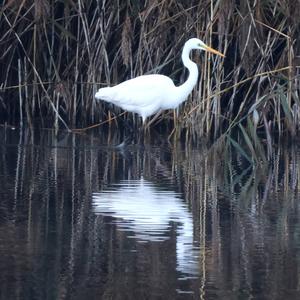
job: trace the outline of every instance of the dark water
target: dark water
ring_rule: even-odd
[[[0,156],[0,299],[300,299],[300,181],[300,151],[294,147],[274,149],[274,159],[267,164],[255,168],[245,163],[242,158],[223,149],[191,148],[178,144],[169,144],[166,137],[155,135],[145,142],[145,148],[132,145],[125,151],[117,151],[110,146],[119,142],[119,135],[92,133],[87,135],[71,134],[55,137],[51,131],[36,133],[0,130],[1,145]]]

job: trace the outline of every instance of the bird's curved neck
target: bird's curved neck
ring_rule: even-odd
[[[189,57],[191,51],[190,47],[184,46],[182,54],[182,60],[185,67],[189,70],[189,74],[188,79],[181,85],[177,87],[179,88],[181,92],[184,99],[180,101],[183,102],[191,92],[196,84],[198,79],[198,74],[199,74],[197,65],[193,62],[191,61]]]

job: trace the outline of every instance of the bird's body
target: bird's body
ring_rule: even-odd
[[[139,114],[145,123],[146,118],[156,113],[161,110],[169,109],[173,109],[179,106],[188,96],[197,82],[198,76],[198,69],[196,64],[189,59],[189,54],[192,49],[202,49],[223,56],[221,53],[207,46],[200,40],[193,38],[187,41],[183,49],[182,58],[184,66],[188,68],[189,72],[189,76],[186,82],[179,86],[175,86],[172,80],[167,76],[155,74],[151,75],[143,75],[123,82],[113,87],[107,87],[99,89],[95,96],[98,99],[100,99],[118,106],[125,110]]]
[[[168,76],[154,74],[152,75],[144,75],[128,80],[113,87],[108,87],[100,89],[96,94],[96,98],[98,98],[118,106],[127,111],[133,112],[138,114],[142,117],[144,122],[147,117],[152,115],[162,109],[167,109],[176,108],[178,104],[174,102],[174,99],[178,99],[176,96],[176,87],[173,82]],[[130,94],[127,92],[130,91]]]

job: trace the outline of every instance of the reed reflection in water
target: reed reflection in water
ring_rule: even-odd
[[[254,167],[246,163],[243,158],[224,146],[208,149],[172,144],[163,144],[157,135],[146,144],[144,149],[132,145],[123,153],[113,150],[110,145],[120,143],[119,133],[79,135],[71,134],[58,138],[50,131],[40,132],[0,130],[0,261],[0,299],[141,299],[145,298],[178,299],[299,299],[300,295],[300,182],[300,150],[296,147],[278,148],[268,164]]]

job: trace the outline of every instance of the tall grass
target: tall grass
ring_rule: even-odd
[[[227,55],[225,59],[208,55],[193,55],[193,59],[198,63],[201,73],[199,82],[189,99],[180,109],[180,114],[166,112],[158,121],[162,125],[176,128],[177,132],[195,140],[202,136],[217,137],[226,130],[245,125],[245,120],[254,116],[256,127],[267,136],[270,144],[271,131],[282,137],[286,133],[294,135],[299,131],[299,58],[300,42],[296,39],[299,35],[299,1],[242,1],[238,3],[229,0],[215,1],[172,1],[168,0],[154,1],[49,1],[45,0],[25,1],[4,1],[0,11],[0,115],[1,123],[20,125],[75,128],[99,123],[119,114],[122,110],[95,101],[94,95],[98,87],[115,84],[135,76],[148,73],[160,73],[170,76],[176,84],[182,83],[187,75],[180,60],[181,48],[189,37],[199,37]],[[131,113],[122,118],[135,118]]]

